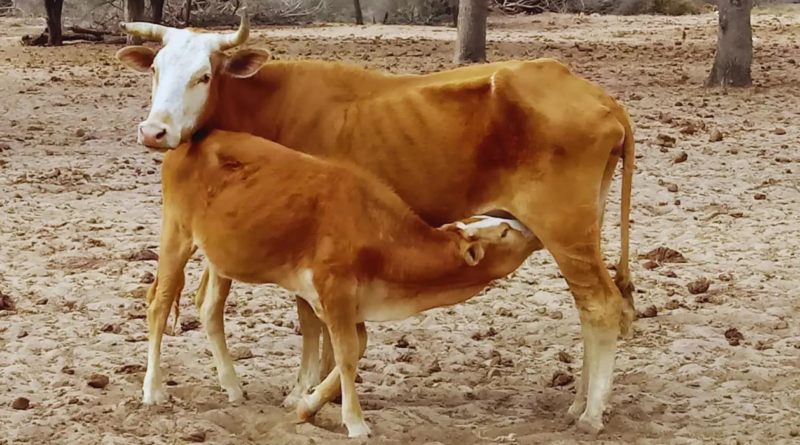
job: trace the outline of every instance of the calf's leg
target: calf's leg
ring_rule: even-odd
[[[226,342],[224,324],[224,316],[225,304],[231,288],[232,280],[222,277],[215,273],[214,267],[209,264],[205,270],[195,303],[199,310],[201,321],[205,328],[210,347],[214,360],[220,384],[227,394],[230,402],[234,402],[244,399],[245,395],[234,367]]]
[[[306,395],[309,389],[319,384],[321,380],[319,351],[320,335],[323,330],[323,325],[307,301],[297,296],[296,300],[299,323],[303,341],[302,348],[301,365],[296,384],[292,391],[284,400],[283,406],[287,408],[296,408],[301,398]],[[330,374],[330,367],[326,372]]]
[[[157,276],[148,293],[147,321],[148,325],[148,364],[143,385],[143,403],[148,404],[162,404],[168,401],[168,397],[163,385],[160,356],[162,339],[171,307],[180,295],[185,282],[184,268],[194,249],[190,238],[181,235],[177,227],[164,221],[162,232],[158,265]]]

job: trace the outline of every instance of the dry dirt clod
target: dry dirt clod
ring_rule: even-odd
[[[709,142],[718,142],[723,140],[723,136],[722,132],[718,129],[714,129],[710,134],[709,138]]]
[[[776,324],[774,328],[776,330],[783,330],[788,329],[789,325],[787,321],[786,320],[782,320],[777,323]]]
[[[765,200],[767,196],[763,193],[757,193],[754,195],[754,199],[757,200]]]
[[[563,313],[560,311],[554,311],[549,314],[550,318],[553,319],[558,320],[563,319]]]
[[[93,388],[101,389],[105,388],[110,382],[110,380],[108,376],[101,374],[92,374],[87,380],[87,385]]]
[[[667,185],[667,190],[670,192],[674,193],[678,192],[679,188],[677,184],[675,184],[671,183]]]
[[[550,386],[553,387],[559,387],[568,385],[574,381],[574,377],[572,374],[559,370],[554,373],[551,379]]]
[[[702,294],[708,291],[709,287],[710,287],[711,281],[703,277],[695,281],[691,282],[686,286],[691,295],[695,295]]]
[[[11,311],[15,310],[16,307],[14,301],[8,296],[0,292],[0,310],[7,310]]]
[[[183,331],[191,331],[196,329],[200,327],[201,323],[199,319],[195,318],[190,318],[181,322],[180,324]]]
[[[779,135],[784,135],[786,134],[786,130],[782,128],[779,127],[774,130],[774,134]]]
[[[30,400],[24,397],[19,397],[13,401],[11,405],[12,409],[17,410],[28,410],[30,406]]]
[[[686,263],[687,261],[680,252],[663,246],[655,249],[644,255],[646,259],[662,263]]]
[[[744,336],[735,328],[730,328],[724,333],[725,337],[728,341],[731,346],[738,346],[743,339],[744,341]]]
[[[101,332],[108,333],[118,334],[121,333],[121,328],[118,324],[110,323],[105,325],[101,328]]]
[[[657,137],[657,144],[663,147],[672,147],[674,146],[676,142],[676,138],[665,134],[659,134]]]
[[[573,362],[574,358],[568,353],[564,351],[560,351],[557,357],[560,362],[569,364]]]
[[[637,312],[637,318],[653,318],[657,316],[658,314],[657,308],[653,305],[652,305],[648,307],[643,311]]]
[[[439,360],[434,360],[428,368],[427,370],[429,374],[431,374],[441,372],[441,367],[438,361]]]
[[[686,152],[682,152],[674,159],[674,163],[679,164],[677,163],[682,163],[688,160],[688,155]]]
[[[403,336],[396,342],[395,347],[398,348],[407,348],[409,347],[409,343],[406,338],[407,337]]]
[[[75,370],[73,368],[66,366],[65,366],[60,370],[65,374],[69,375],[73,375],[75,374]]]
[[[666,303],[665,308],[665,309],[670,310],[674,310],[680,308],[680,302],[674,299]]]
[[[249,348],[245,346],[238,345],[231,348],[230,354],[233,359],[237,361],[241,360],[250,359],[254,357],[253,353]]]
[[[182,440],[185,440],[191,442],[197,443],[201,443],[205,441],[206,439],[206,432],[202,430],[198,430],[191,433],[183,437]]]
[[[132,252],[126,255],[124,259],[131,261],[157,261],[159,257],[158,254],[146,248],[144,248],[137,251]]]
[[[124,365],[116,370],[116,374],[133,374],[143,372],[145,371],[145,367],[141,365],[135,364],[127,364],[129,365]]]
[[[155,277],[152,273],[148,272],[145,272],[142,276],[140,283],[145,284],[151,284],[155,281]]]
[[[647,262],[643,264],[643,268],[647,270],[651,270],[655,269],[659,267],[659,265],[657,262],[653,261],[647,261]]]

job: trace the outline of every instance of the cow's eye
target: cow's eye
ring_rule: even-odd
[[[202,84],[209,83],[211,78],[210,74],[205,74],[197,81],[200,83],[204,83]]]

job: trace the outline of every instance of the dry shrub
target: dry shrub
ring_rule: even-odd
[[[613,13],[621,15],[638,15],[642,14],[675,16],[684,15],[698,14],[702,12],[702,3],[697,0],[619,0],[615,8]]]

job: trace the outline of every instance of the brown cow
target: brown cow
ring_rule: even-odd
[[[473,215],[497,212],[511,215],[528,227],[552,254],[568,284],[579,310],[585,347],[582,378],[569,413],[583,431],[598,432],[603,429],[602,417],[611,391],[617,336],[627,333],[634,316],[629,264],[629,214],[634,161],[634,142],[630,120],[624,109],[600,88],[576,76],[555,60],[513,61],[476,65],[425,75],[394,75],[336,63],[313,61],[270,61],[267,51],[246,48],[227,56],[223,51],[245,43],[250,29],[245,17],[238,32],[225,35],[139,23],[122,24],[125,31],[165,43],[158,53],[143,46],[125,47],[116,56],[137,71],[153,73],[153,102],[148,119],[139,126],[139,142],[160,150],[172,149],[203,127],[256,134],[301,152],[350,160],[382,179],[430,225],[437,226]],[[603,262],[600,234],[608,191],[619,159],[623,159],[621,226],[622,249],[614,281]]]
[[[340,385],[343,397],[342,417],[351,437],[369,434],[355,391],[355,373],[358,358],[363,351],[365,336],[360,343],[356,323],[404,319],[423,310],[459,303],[479,293],[491,281],[515,271],[538,240],[518,222],[485,217],[436,229],[423,222],[389,187],[354,165],[313,157],[252,135],[214,130],[166,154],[162,165],[163,220],[157,277],[148,294],[148,321],[150,348],[144,394],[145,403],[165,401],[160,368],[160,344],[171,306],[176,307],[183,286],[185,265],[197,248],[202,248],[210,264],[196,299],[215,357],[227,350],[222,333],[225,302],[233,280],[251,283],[275,283],[300,294],[330,331],[337,366],[298,407],[302,419],[318,411]],[[231,360],[218,362],[222,384],[230,391],[240,391]]]

